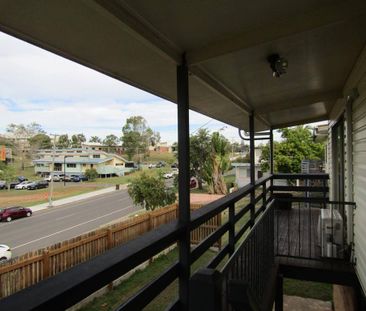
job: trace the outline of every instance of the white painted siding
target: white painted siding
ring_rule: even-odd
[[[355,236],[354,240],[355,244],[356,270],[365,293],[366,293],[366,62],[363,62],[362,67],[362,73],[358,75],[359,79],[353,87],[357,87],[358,91],[360,95],[352,105],[352,117],[353,155],[353,190],[354,200],[357,205],[354,221],[355,225],[354,230]]]

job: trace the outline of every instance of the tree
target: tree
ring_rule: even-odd
[[[209,158],[210,154],[211,145],[211,138],[207,129],[201,128],[195,135],[191,135],[190,140],[190,165],[191,175],[196,177],[198,182],[198,188],[202,190],[202,182],[204,177],[204,173],[203,169],[205,164]]]
[[[161,138],[160,133],[157,131],[153,131],[151,136],[150,139],[150,144],[151,146],[155,146],[160,142]]]
[[[306,159],[313,160],[323,160],[325,147],[324,143],[317,143],[313,141],[312,132],[309,127],[303,126],[299,126],[291,128],[286,128],[279,130],[283,139],[281,142],[274,142],[274,171],[284,173],[297,173],[301,172],[301,161]],[[268,144],[262,148],[261,163],[261,167],[262,171],[269,171],[269,160],[270,152]]]
[[[41,126],[37,122],[33,122],[26,125],[22,124],[16,124],[12,123],[8,125],[6,131],[12,135],[14,140],[13,148],[14,152],[17,156],[21,158],[21,165],[23,171],[24,169],[25,157],[30,154],[27,154],[28,149],[29,139],[38,134],[43,134],[45,133]]]
[[[70,142],[69,138],[67,134],[62,134],[64,135],[60,135],[57,141],[56,146],[59,148],[63,148],[61,149],[68,148],[69,148],[70,144]]]
[[[162,207],[174,203],[176,199],[175,193],[173,189],[166,188],[164,180],[161,173],[158,177],[151,176],[143,172],[140,177],[132,180],[131,181],[128,187],[128,192],[131,198],[135,204],[145,208],[147,210],[153,210],[157,208]]]
[[[116,135],[112,134],[108,135],[107,135],[103,141],[103,144],[107,146],[108,146],[108,152],[112,152],[110,151],[113,150],[115,151],[115,146],[117,146],[120,140],[119,139]]]
[[[227,194],[227,187],[223,177],[223,173],[230,168],[229,153],[229,148],[230,144],[228,140],[218,132],[214,132],[211,136],[211,146],[208,159],[205,163],[203,170],[203,179],[207,182],[208,186],[209,193],[222,194]]]
[[[86,141],[86,138],[84,134],[80,133],[81,134],[72,135],[71,140],[71,147],[74,148],[81,148],[82,143]]]
[[[134,155],[138,154],[142,154],[145,156],[153,134],[153,131],[148,127],[147,122],[142,116],[132,116],[126,120],[126,124],[122,127],[122,145],[130,161]]]
[[[22,124],[15,124],[13,123],[9,124],[6,130],[7,132],[12,134],[17,138],[21,137],[27,139],[37,134],[41,134],[41,133],[45,134],[45,131],[43,130],[41,125],[35,122],[33,122],[26,125]]]
[[[98,136],[91,136],[89,140],[90,143],[102,143],[101,137],[100,139]]]
[[[32,150],[43,149],[48,149],[52,147],[52,145],[50,137],[48,135],[41,133],[39,133],[29,139],[29,143]]]
[[[88,179],[88,180],[92,181],[96,179],[98,176],[98,172],[93,168],[89,168],[91,169],[86,169],[85,174],[85,175]]]
[[[2,162],[0,162],[0,180],[5,180],[8,186],[8,190],[10,190],[10,182],[16,179],[16,174],[15,170],[13,166],[7,165]]]

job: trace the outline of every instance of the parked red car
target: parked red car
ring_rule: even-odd
[[[192,188],[196,188],[197,186],[197,182],[195,178],[191,178],[190,181],[190,186],[191,190]]]
[[[14,219],[24,217],[29,217],[32,215],[32,211],[31,209],[19,206],[14,206],[16,207],[0,208],[0,221],[5,221],[9,222]]]

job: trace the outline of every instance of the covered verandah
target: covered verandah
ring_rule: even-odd
[[[249,270],[258,272],[249,283],[256,294],[264,295],[263,279],[272,271],[275,254],[274,220],[273,193],[273,180],[277,178],[273,171],[273,160],[269,175],[256,181],[252,168],[249,185],[191,214],[189,208],[189,108],[248,132],[250,136],[251,164],[253,168],[255,139],[266,137],[273,144],[273,130],[282,127],[331,119],[334,108],[349,95],[351,88],[345,83],[357,74],[356,64],[366,42],[366,3],[362,1],[284,1],[270,3],[266,1],[208,2],[196,2],[95,0],[91,1],[27,1],[20,4],[12,1],[0,1],[0,30],[158,96],[177,103],[179,160],[179,220],[156,230],[122,247],[115,248],[103,255],[0,301],[3,310],[64,309],[72,305],[170,245],[178,241],[179,260],[162,275],[121,306],[121,310],[134,310],[143,308],[175,279],[179,278],[179,297],[169,309],[191,310],[195,302],[190,267],[210,246],[225,233],[229,234],[228,243],[206,268],[215,269],[224,260],[228,271],[235,254],[238,249],[245,250]],[[229,220],[198,246],[191,250],[190,231],[225,209],[229,212]],[[247,195],[250,203],[235,214],[235,203]],[[245,215],[249,215],[249,220],[239,229],[235,230],[235,223]],[[345,276],[346,282],[353,283],[353,270],[347,270]],[[268,292],[268,301],[273,303],[275,290]],[[281,308],[281,298],[278,294],[276,307]],[[248,233],[247,243],[238,245]],[[328,203],[328,196],[324,196],[323,203]],[[210,298],[214,297],[213,292],[208,291]],[[220,310],[222,304],[215,304]]]

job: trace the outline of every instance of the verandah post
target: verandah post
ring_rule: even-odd
[[[273,175],[274,171],[274,153],[273,136],[273,129],[271,126],[270,133],[270,142],[269,140],[270,146],[270,174]],[[271,198],[273,195],[273,178],[271,178],[270,183],[270,188],[271,188],[270,192]]]
[[[255,206],[255,191],[254,187],[255,183],[255,154],[254,133],[254,115],[252,112],[249,116],[249,120],[250,148],[250,183],[253,187],[250,194],[251,210],[250,209],[251,224],[251,228],[254,224]]]
[[[185,60],[185,56],[183,55],[182,60],[182,64],[178,65],[177,70],[177,99],[178,121],[178,159],[179,175],[178,179],[179,183],[178,192],[179,197],[178,218],[179,226],[183,229],[178,242],[179,256],[179,292],[180,310],[189,310],[189,289],[190,267],[190,233],[189,229],[190,217],[190,200],[189,183],[190,179],[189,170],[189,165],[190,161],[189,156],[189,101],[188,78],[188,68]]]

